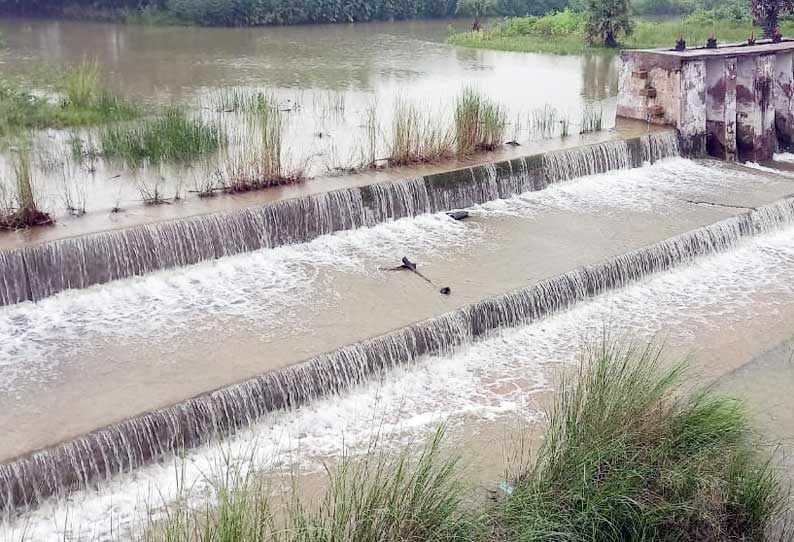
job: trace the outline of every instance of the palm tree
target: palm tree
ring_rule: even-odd
[[[488,14],[493,8],[493,0],[462,0],[458,5],[458,12],[463,14],[474,15],[474,21],[472,27],[474,31],[480,30],[481,27],[480,18]]]
[[[755,21],[764,28],[764,38],[773,38],[777,29],[779,17],[789,11],[794,7],[794,0],[750,0],[750,8]]]

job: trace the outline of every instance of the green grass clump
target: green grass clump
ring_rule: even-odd
[[[92,125],[131,119],[139,114],[138,108],[102,89],[99,83],[99,73],[96,63],[85,62],[67,71],[57,88],[61,98],[53,99],[34,94],[18,82],[7,79],[0,79],[0,137],[15,136],[30,130],[76,126]]]
[[[477,540],[479,531],[464,507],[465,490],[459,479],[456,460],[443,457],[441,447],[443,432],[439,431],[426,447],[419,451],[417,459],[409,449],[396,456],[375,449],[361,462],[346,457],[334,470],[328,470],[327,489],[317,502],[307,502],[292,486],[287,497],[276,497],[270,485],[253,476],[233,473],[217,484],[217,506],[201,512],[180,508],[169,510],[165,521],[143,538],[147,542],[257,542],[262,541],[285,542],[402,542],[406,541],[439,542],[464,542]]]
[[[389,155],[389,164],[397,166],[439,162],[451,158],[454,154],[455,141],[451,129],[443,119],[434,118],[423,112],[415,105],[399,99],[396,104],[392,127],[391,149]]]
[[[34,189],[33,176],[30,154],[27,148],[16,152],[13,163],[13,180],[4,182],[0,178],[0,230],[14,230],[43,225],[49,225],[53,223],[52,217],[48,213],[41,211],[37,195]]]
[[[681,390],[684,373],[680,367],[662,370],[657,350],[616,347],[608,344],[592,350],[575,377],[564,380],[557,392],[544,442],[533,465],[519,478],[498,519],[507,540],[602,541],[609,540],[741,541],[761,541],[782,503],[779,482],[767,464],[756,456],[746,413],[738,402],[703,391],[688,395]]]
[[[148,118],[136,123],[115,125],[105,127],[99,132],[98,143],[100,152],[105,158],[119,159],[131,164],[140,164],[144,162],[155,163],[169,161],[187,161],[214,151],[225,145],[226,137],[220,126],[215,123],[210,123],[190,116],[181,108],[171,107],[156,117]]]
[[[477,152],[494,150],[504,142],[505,134],[507,127],[507,113],[503,107],[487,98],[477,91],[471,88],[466,88],[458,98],[455,107],[455,128],[458,153],[462,155],[467,155]]]

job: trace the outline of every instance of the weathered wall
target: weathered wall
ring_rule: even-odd
[[[699,49],[682,52],[668,51],[624,51],[617,110],[619,116],[674,126],[679,130],[683,152],[690,155],[708,154],[725,160],[762,161],[771,160],[777,147],[790,148],[794,143],[794,40],[775,44],[768,42],[753,46],[727,46],[713,50]]]

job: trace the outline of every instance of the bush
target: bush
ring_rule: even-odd
[[[684,542],[763,541],[766,530],[782,507],[781,488],[768,463],[757,457],[746,413],[739,402],[702,391],[690,395],[681,393],[684,373],[681,367],[662,370],[658,351],[605,344],[589,351],[576,376],[565,380],[557,390],[544,442],[531,468],[519,478],[501,516],[509,540],[533,541],[672,540]]]

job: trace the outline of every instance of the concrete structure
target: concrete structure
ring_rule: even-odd
[[[754,45],[734,44],[711,49],[701,48],[682,51],[666,50],[629,50],[624,52],[619,84],[618,116],[673,126],[679,130],[683,152],[692,155],[708,154],[725,160],[758,161],[770,160],[778,146],[788,149],[794,142],[794,40],[785,40],[779,43],[760,41]]]

